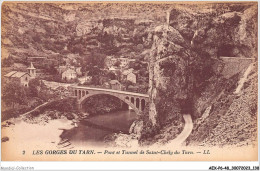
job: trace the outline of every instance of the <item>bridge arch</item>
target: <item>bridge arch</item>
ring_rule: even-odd
[[[140,104],[140,99],[138,98],[136,98],[136,106],[139,110]]]
[[[142,99],[141,102],[141,111],[144,111],[146,102],[145,103],[145,99]]]
[[[137,113],[135,114],[140,114],[140,111],[142,111],[138,108],[137,108],[135,103],[132,103],[130,99],[133,99],[131,98],[136,99],[133,97],[129,98],[129,96],[126,97],[121,95],[117,95],[110,93],[102,92],[98,93],[94,93],[94,92],[92,93],[86,93],[86,95],[85,96],[81,96],[78,101],[80,110],[84,109],[83,108],[83,105],[89,97],[97,95],[108,95],[116,97],[127,104],[129,106]]]

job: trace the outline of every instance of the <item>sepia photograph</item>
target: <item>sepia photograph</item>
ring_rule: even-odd
[[[15,2],[5,1],[1,8],[1,161],[258,161],[258,6],[258,2],[243,2],[239,1],[223,2],[141,2],[65,2],[41,2],[33,1]]]

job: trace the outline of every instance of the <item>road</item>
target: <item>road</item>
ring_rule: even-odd
[[[44,106],[49,103],[49,102],[50,101],[46,102],[38,106],[30,111],[27,112],[23,114],[20,115],[22,116],[26,116],[26,115],[35,111],[41,107]]]
[[[172,146],[172,145],[176,146],[180,146],[188,137],[192,131],[193,127],[193,123],[192,120],[191,115],[183,115],[183,117],[185,121],[185,125],[183,131],[174,139],[170,141],[167,145],[168,147],[168,145]]]
[[[149,98],[149,95],[147,94],[143,94],[131,92],[118,90],[113,89],[97,88],[90,87],[78,86],[70,86],[75,89],[91,90],[101,91],[105,92],[109,92],[123,94],[137,96],[148,98]]]
[[[191,133],[193,128],[193,124],[192,120],[191,115],[187,114],[185,115],[183,115],[183,116],[185,123],[183,131],[174,139],[168,142],[167,144],[163,145],[165,148],[170,148],[178,146],[181,146],[182,144],[188,137]],[[161,144],[157,143],[152,146],[153,147],[158,147],[162,146]]]

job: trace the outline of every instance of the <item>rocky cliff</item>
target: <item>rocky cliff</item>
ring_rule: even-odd
[[[153,43],[150,54],[149,85],[150,105],[144,117],[144,128],[142,134],[141,142],[146,142],[146,140],[159,134],[161,130],[175,122],[175,126],[183,122],[182,115],[187,114],[192,115],[194,121],[199,121],[189,140],[193,140],[211,142],[218,142],[215,138],[212,132],[219,132],[229,116],[230,125],[226,131],[231,131],[236,128],[241,131],[240,127],[234,127],[232,121],[237,121],[243,125],[241,117],[247,117],[248,119],[245,125],[255,128],[256,119],[255,118],[256,112],[254,109],[252,114],[248,115],[247,111],[242,111],[234,110],[233,105],[237,104],[236,100],[240,98],[251,102],[250,107],[249,104],[241,103],[248,109],[250,108],[255,109],[256,105],[254,98],[256,99],[256,91],[250,94],[244,89],[239,97],[233,94],[237,85],[245,70],[239,72],[231,78],[227,79],[223,76],[219,64],[223,62],[220,57],[222,56],[246,58],[257,58],[257,7],[256,3],[231,3],[225,4],[221,3],[207,4],[177,5],[171,9],[169,21],[169,25],[158,26],[153,32]],[[200,125],[199,120],[204,120],[205,117],[214,118],[214,124],[208,119],[206,123]],[[235,140],[238,136],[234,137],[229,135],[229,137],[219,142],[220,144],[232,138],[232,142],[237,142],[240,140]],[[255,85],[257,78],[248,80],[250,85]],[[241,133],[241,137],[248,140],[249,136]],[[218,106],[218,101],[225,101],[222,106]],[[253,71],[256,72],[256,66]],[[200,136],[204,130],[203,136]],[[196,139],[199,135],[200,139]]]
[[[165,14],[160,12],[163,8],[167,8],[168,4],[154,6],[150,4],[137,4],[131,3],[127,4],[107,3],[77,3],[73,4],[69,3],[11,3],[5,2],[2,7],[2,35],[3,59],[12,56],[16,62],[23,62],[29,56],[45,56],[51,59],[59,60],[71,56],[77,60],[94,51],[98,51],[104,54],[109,55],[123,56],[127,55],[133,58],[137,56],[140,57],[144,50],[150,49],[151,44],[144,42],[147,38],[150,26],[152,29],[156,24],[161,23],[165,20]]]

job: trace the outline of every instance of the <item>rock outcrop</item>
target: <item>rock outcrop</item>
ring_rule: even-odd
[[[201,117],[204,111],[212,107],[207,113],[207,118],[215,111],[214,104],[217,99],[223,98],[223,92],[233,92],[234,89],[240,78],[241,74],[239,73],[228,79],[224,78],[220,70],[217,66],[222,62],[221,56],[237,57],[244,58],[257,58],[257,3],[205,3],[207,4],[177,5],[170,11],[169,25],[157,26],[153,32],[153,43],[150,54],[149,77],[149,86],[150,104],[144,117],[144,127],[141,142],[157,135],[163,127],[177,121],[177,124],[183,123],[182,114],[191,114],[194,120]],[[224,114],[228,108],[223,107]],[[236,97],[232,95],[229,100]],[[237,114],[234,110],[232,116]],[[203,118],[203,122],[208,119]]]

